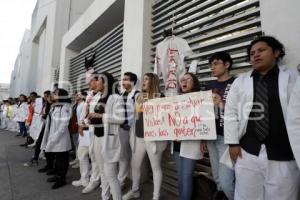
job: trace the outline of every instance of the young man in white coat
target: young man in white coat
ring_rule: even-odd
[[[78,139],[79,145],[78,144],[77,156],[79,161],[80,175],[81,175],[80,179],[72,182],[73,186],[77,187],[81,186],[86,187],[90,181],[90,169],[91,167],[89,159],[89,153],[90,139],[89,132],[85,131],[80,134],[79,135]],[[75,98],[77,105],[76,109],[76,113],[78,121],[78,124],[80,124],[80,118],[85,108],[85,98],[88,94],[84,91],[81,91],[76,94]]]
[[[300,184],[300,174],[296,164],[294,156],[288,136],[286,121],[287,106],[289,102],[289,98],[296,79],[297,73],[284,66],[279,67],[278,64],[280,60],[285,54],[283,45],[273,37],[263,36],[252,41],[248,49],[248,54],[253,70],[247,73],[241,74],[234,82],[229,92],[225,109],[225,124],[224,129],[225,143],[230,145],[229,150],[230,157],[235,164],[236,186],[234,199],[239,200],[247,200],[251,199],[260,200],[298,200],[298,192]]]
[[[299,169],[300,169],[300,67],[298,67],[299,74],[295,85],[291,95],[289,104],[287,112],[287,127],[289,135],[289,137],[293,152]]]
[[[96,189],[99,185],[100,181],[100,175],[99,168],[96,162],[95,154],[93,146],[93,142],[95,137],[94,134],[94,127],[90,125],[89,126],[88,120],[89,121],[87,117],[90,112],[93,112],[94,108],[101,96],[100,92],[95,92],[97,88],[97,84],[98,76],[96,73],[90,74],[87,73],[87,77],[86,81],[89,85],[89,91],[87,95],[83,111],[79,121],[79,135],[83,135],[88,133],[90,138],[89,151],[89,156],[91,160],[91,170],[90,174],[91,174],[89,182],[85,188],[82,191],[83,194],[89,193]]]
[[[130,159],[131,151],[129,143],[129,134],[134,118],[134,105],[137,95],[138,97],[139,91],[135,89],[135,86],[138,80],[137,75],[131,72],[125,72],[122,81],[122,86],[125,91],[122,94],[125,106],[125,115],[126,119],[124,123],[120,126],[120,137],[122,145],[123,152],[121,158],[119,162],[119,171],[118,178],[120,182],[122,189],[125,185],[125,180],[128,175],[129,171],[129,163]]]

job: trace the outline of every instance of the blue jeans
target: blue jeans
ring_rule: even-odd
[[[234,198],[235,180],[234,171],[223,164],[222,165],[219,161],[221,157],[225,151],[227,147],[228,146],[224,144],[224,137],[219,135],[218,134],[217,139],[218,140],[207,141],[207,145],[209,153],[212,170],[213,175],[214,179],[217,184],[218,190],[222,190],[225,194],[229,200],[233,200]]]
[[[196,162],[196,160],[185,158],[180,156],[179,153],[180,152],[174,152],[174,154],[176,165],[178,180],[179,194],[180,200],[190,200],[192,199],[193,187],[193,173],[195,168]]]
[[[27,129],[25,125],[25,122],[17,122],[19,123],[20,135],[25,136],[23,137],[27,136]]]

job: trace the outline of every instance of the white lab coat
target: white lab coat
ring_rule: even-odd
[[[16,107],[15,121],[18,122],[25,122],[27,118],[28,112],[28,106],[27,102],[23,102],[21,105]]]
[[[169,96],[177,93],[179,89],[179,81],[183,76],[186,72],[184,60],[185,56],[192,55],[192,50],[189,46],[186,40],[179,37],[172,35],[174,36],[168,37],[158,44],[156,48],[156,55],[154,67],[154,71],[159,77],[162,72],[164,82],[166,87],[165,90],[165,96]],[[172,84],[174,88],[167,88],[168,84]],[[175,87],[173,84],[175,84],[174,81],[177,82]]]
[[[34,103],[34,113],[32,118],[32,122],[30,126],[30,136],[35,140],[37,140],[39,136],[42,126],[42,120],[41,116],[43,105],[43,99],[41,98],[37,98]]]
[[[289,105],[287,111],[287,129],[289,134],[289,138],[294,155],[298,166],[300,169],[300,76],[298,76],[297,81],[292,92],[290,99]]]
[[[249,71],[240,75],[233,83],[227,97],[227,100],[225,105],[224,124],[224,138],[225,144],[239,144],[240,139],[245,135],[249,117],[253,104],[254,89],[253,83],[253,79],[251,76],[252,71]],[[278,67],[280,71],[278,80],[279,92],[280,100],[284,118],[286,123],[287,115],[287,108],[291,93],[297,77],[297,71],[292,70],[285,66]],[[234,166],[230,158],[229,152],[227,148],[220,161],[224,164],[231,168]],[[289,135],[289,129],[288,132]]]
[[[120,95],[114,94],[109,97],[105,106],[105,113],[103,114],[104,136],[104,142],[102,148],[102,152],[103,158],[106,163],[111,163],[120,161],[120,157],[122,149],[120,138],[120,125],[124,123],[125,117],[125,111],[123,98]]]
[[[52,106],[49,115],[51,115],[47,117],[45,130],[43,139],[42,141],[41,150],[45,150],[45,152],[65,152],[71,150],[71,140],[69,130],[68,128],[70,119],[72,114],[72,109],[71,104],[65,103],[63,103],[62,106]]]

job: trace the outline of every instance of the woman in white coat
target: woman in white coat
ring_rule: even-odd
[[[192,200],[193,184],[193,174],[197,160],[201,159],[200,144],[200,140],[198,141],[176,141],[172,144],[176,163],[177,174],[179,185],[178,184],[179,190],[179,194],[180,200]],[[190,73],[186,73],[180,82],[180,89],[182,94],[193,92],[196,92],[200,90],[200,85],[198,79],[194,74]]]
[[[94,149],[97,164],[100,170],[101,181],[102,195],[102,200],[108,200],[110,197],[110,193],[112,194],[113,200],[122,200],[121,191],[121,187],[118,178],[118,164],[122,150],[122,145],[120,141],[120,125],[124,123],[125,117],[125,111],[124,102],[122,98],[119,94],[113,94],[116,88],[116,83],[112,75],[108,73],[103,73],[99,75],[97,83],[97,90],[101,93],[101,97],[96,106],[93,113],[89,113],[88,117],[91,124],[95,127],[94,134],[95,134]]]
[[[28,108],[27,97],[23,94],[22,93],[19,97],[19,102],[16,108],[15,122],[16,121],[17,121],[19,125],[19,127],[20,133],[17,135],[15,136],[21,136],[26,137],[27,135],[27,129],[25,125],[26,120],[28,112]]]
[[[46,153],[51,153],[55,158],[55,175],[47,180],[47,182],[55,182],[51,189],[56,189],[61,187],[66,184],[65,178],[68,170],[69,162],[69,158],[68,151],[71,150],[71,142],[68,127],[72,112],[71,103],[69,96],[67,91],[63,89],[56,89],[53,95],[54,105],[53,103],[46,121],[46,126],[42,143],[41,150],[45,150]]]
[[[160,196],[160,192],[162,181],[162,175],[161,162],[163,151],[166,149],[167,143],[166,141],[144,141],[143,115],[142,106],[147,99],[151,99],[162,96],[160,92],[159,78],[156,74],[152,73],[146,73],[143,78],[143,89],[142,87],[143,95],[138,96],[136,101],[137,103],[136,116],[136,120],[131,131],[130,138],[130,145],[132,149],[132,158],[131,162],[132,172],[132,188],[128,193],[123,196],[123,200],[127,200],[140,197],[139,187],[140,183],[141,171],[141,166],[144,159],[146,152],[149,158],[153,174],[154,191],[153,192],[153,200],[158,200]]]

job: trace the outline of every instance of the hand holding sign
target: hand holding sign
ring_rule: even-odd
[[[146,141],[182,140],[211,140],[216,139],[216,133],[214,109],[214,105],[211,91],[203,91],[171,97],[150,100],[143,105],[144,115],[144,136]]]

